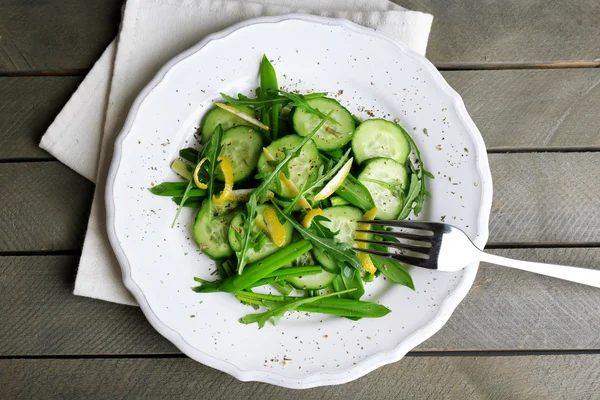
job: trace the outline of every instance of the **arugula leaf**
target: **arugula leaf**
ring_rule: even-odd
[[[276,93],[278,89],[278,83],[276,73],[273,66],[265,55],[263,55],[259,71],[260,79],[260,87],[256,90],[257,98],[270,98],[270,93]],[[274,103],[264,110],[261,110],[261,119],[264,124],[270,127],[269,132],[264,132],[266,136],[270,136],[270,140],[275,140],[279,133],[279,124],[280,104]]]
[[[290,301],[282,302],[263,300],[264,305],[270,309],[268,311],[256,314],[250,314],[240,318],[239,322],[247,324],[258,323],[259,329],[264,327],[265,323],[273,317],[272,325],[277,325],[286,312],[295,311],[298,307],[329,297],[335,296],[353,291],[354,289],[344,291],[324,294],[319,296],[295,299]]]
[[[392,259],[371,255],[371,259],[376,268],[387,278],[393,282],[401,285],[406,286],[414,291],[415,289],[414,282],[410,274],[404,265]],[[385,236],[374,236],[374,239],[384,242],[398,242],[396,238]],[[380,245],[370,244],[370,247],[375,250],[387,252],[388,248],[384,244]],[[384,227],[372,225],[372,229],[386,229]]]
[[[182,196],[187,188],[189,182],[164,182],[154,186],[148,189],[152,194],[160,196],[178,197]],[[206,191],[202,189],[197,188],[193,188],[190,193],[190,197],[202,197],[206,196]]]
[[[241,244],[240,250],[236,253],[238,260],[238,274],[242,274],[244,268],[247,263],[246,255],[252,236],[248,233],[252,232],[252,228],[256,214],[256,209],[259,201],[263,202],[266,201],[268,191],[273,181],[279,180],[279,174],[284,167],[291,161],[312,138],[324,124],[324,118],[300,143],[291,149],[285,151],[285,156],[274,168],[269,175],[265,176],[262,182],[251,194],[247,204],[247,213],[246,220],[243,227],[244,232],[247,232]]]
[[[353,205],[361,209],[365,212],[375,207],[375,205],[371,194],[365,186],[356,178],[352,174],[348,174],[341,186],[334,192],[339,196]]]
[[[409,142],[417,157],[418,169],[409,159],[409,169],[411,170],[409,190],[407,194],[403,195],[404,205],[397,219],[406,219],[410,214],[412,210],[416,216],[422,211],[425,197],[431,197],[430,193],[426,188],[426,182],[425,177],[433,179],[433,175],[425,169],[420,151],[414,140],[402,126],[398,125],[402,132]]]
[[[190,147],[191,148],[185,148],[180,150],[179,152],[179,156],[184,159],[192,163],[197,164],[197,160],[201,159],[199,157],[199,151],[195,149]]]
[[[181,211],[189,197],[190,192],[192,188],[192,187],[196,186],[193,180],[190,180],[187,185],[187,186],[180,203],[178,206],[175,216],[172,223],[171,228],[174,228],[177,220],[181,212]]]
[[[341,271],[341,275],[344,285],[346,289],[353,289],[354,291],[348,294],[351,299],[358,300],[363,296],[365,292],[363,282],[359,271],[353,268],[345,266]]]
[[[386,258],[372,255],[371,259],[376,268],[386,277],[395,283],[406,286],[414,291],[415,289],[414,282],[410,274],[403,265],[393,260]]]
[[[172,201],[179,206],[182,206],[188,208],[200,208],[205,198],[201,197],[194,197],[190,195],[193,193],[194,189],[192,189],[189,193],[187,198],[185,202],[183,202],[183,197],[172,197]]]
[[[209,209],[212,210],[212,202],[214,187],[214,180],[218,163],[218,157],[220,153],[221,149],[221,142],[223,134],[223,130],[220,123],[215,129],[206,147],[206,155],[208,163],[209,163],[208,168],[209,179],[208,184],[208,193]],[[210,213],[209,217],[213,215]]]
[[[318,229],[319,222],[315,223],[314,219],[310,228],[305,228],[294,219],[287,215],[274,203],[272,203],[281,216],[293,225],[294,227],[304,238],[312,243],[314,247],[327,253],[328,255],[339,263],[347,264],[359,271],[362,269],[362,265],[356,254],[350,245],[337,241],[331,237],[323,237],[321,232],[324,227]]]
[[[300,94],[293,93],[280,90],[277,92],[282,96],[286,98],[290,101],[292,105],[305,111],[308,113],[313,114],[319,117],[320,119],[329,121],[334,123],[340,126],[340,123],[334,119],[329,116],[332,114],[326,115],[319,110],[312,107],[308,104],[306,97]]]

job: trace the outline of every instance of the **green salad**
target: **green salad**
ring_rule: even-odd
[[[270,319],[275,325],[286,312],[296,311],[337,315],[353,319],[382,317],[391,312],[384,305],[362,300],[364,285],[381,275],[393,282],[414,289],[413,280],[404,266],[392,260],[354,251],[353,247],[366,247],[386,251],[386,246],[354,242],[357,238],[390,241],[392,237],[356,231],[372,228],[360,220],[406,219],[411,213],[418,215],[429,192],[426,188],[426,177],[434,178],[424,167],[419,150],[410,135],[396,122],[375,118],[362,121],[326,93],[294,93],[280,90],[274,68],[265,55],[260,66],[260,83],[253,98],[239,94],[235,98],[222,93],[223,101],[218,103],[204,116],[200,130],[202,147],[181,149],[171,168],[186,181],[161,183],[150,189],[153,194],[172,197],[177,206],[174,225],[183,207],[198,208],[193,227],[193,237],[201,251],[216,262],[218,277],[211,281],[195,278],[198,285],[192,288],[197,293],[225,292],[260,311],[241,317],[240,322],[246,324],[257,323],[261,329]],[[269,284],[278,294],[262,294],[253,289]],[[373,230],[386,231],[383,226],[372,226]]]

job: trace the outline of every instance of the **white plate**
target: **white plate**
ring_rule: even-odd
[[[178,180],[169,168],[179,149],[194,142],[193,135],[202,117],[221,93],[248,93],[258,85],[258,65],[264,52],[272,59],[281,83],[288,89],[328,91],[359,117],[399,118],[421,148],[427,168],[437,177],[429,183],[432,196],[420,218],[437,221],[443,219],[464,229],[480,247],[487,241],[492,185],[484,143],[458,95],[447,84],[432,64],[391,38],[347,21],[299,15],[252,19],[209,37],[166,64],[135,101],[116,146],[106,191],[109,238],[122,268],[125,283],[154,327],[189,357],[243,380],[261,381],[296,389],[349,382],[387,363],[394,362],[440,329],[469,290],[478,269],[475,264],[458,273],[444,273],[412,268],[417,292],[378,279],[368,285],[365,299],[382,303],[394,311],[383,318],[354,321],[333,316],[292,313],[277,326],[240,325],[238,318],[254,310],[239,303],[231,294],[196,294],[190,290],[194,276],[209,277],[215,265],[198,251],[190,236],[194,213],[187,209],[180,215],[178,228],[170,229],[176,206],[167,198],[154,196],[146,189],[157,182]]]

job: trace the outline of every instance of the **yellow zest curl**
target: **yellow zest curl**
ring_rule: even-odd
[[[231,162],[227,159],[225,157],[219,156],[217,161],[220,161],[220,166],[224,176],[225,184],[223,189],[219,197],[213,197],[213,201],[217,204],[222,204],[230,198],[233,190],[233,168]]]
[[[302,224],[305,228],[309,228],[313,219],[318,215],[323,215],[324,213],[322,209],[321,208],[317,208],[311,210],[306,214],[302,220]]]
[[[279,220],[277,213],[273,208],[267,208],[263,214],[267,229],[268,235],[273,243],[279,247],[285,246],[286,236],[286,232],[284,227]]]
[[[358,256],[365,271],[372,274],[376,272],[376,268],[373,263],[369,255],[362,252],[358,252]],[[379,210],[375,207],[365,213],[362,218],[364,220],[373,220]],[[355,239],[359,239],[366,240],[368,237],[368,233],[364,232],[357,232],[355,235]],[[359,223],[356,230],[369,230],[370,225],[365,223]],[[359,248],[367,249],[367,243],[357,242],[356,245]]]
[[[299,192],[299,190],[295,184],[290,180],[287,177],[282,171],[279,176],[281,181],[285,186],[291,193],[293,196],[297,196]],[[299,204],[304,208],[309,210],[313,208],[311,206],[308,202],[304,196],[301,196],[298,201]]]
[[[197,187],[201,189],[207,189],[208,185],[202,182],[198,179],[198,175],[202,166],[207,159],[205,156],[196,166],[193,173],[193,179]]]

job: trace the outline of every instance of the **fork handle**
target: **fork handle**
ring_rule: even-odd
[[[596,270],[576,267],[516,260],[498,256],[492,254],[481,252],[481,261],[487,262],[512,268],[522,270],[553,277],[594,287],[600,288],[600,270]]]

